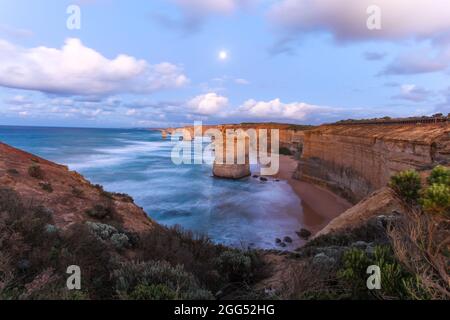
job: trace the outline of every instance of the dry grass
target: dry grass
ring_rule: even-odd
[[[411,295],[418,299],[423,298],[423,289],[428,297],[432,299],[450,299],[450,273],[449,266],[450,232],[450,220],[447,218],[424,214],[419,208],[409,206],[405,204],[405,214],[397,221],[389,226],[388,233],[391,239],[395,255],[398,259],[408,271],[417,276],[423,288],[411,288]]]

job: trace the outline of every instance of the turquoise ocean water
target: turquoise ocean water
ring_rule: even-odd
[[[171,159],[171,151],[176,142],[162,139],[160,132],[136,129],[107,129],[20,127],[0,127],[0,141],[58,163],[68,165],[70,169],[78,171],[92,182],[103,185],[105,190],[130,194],[138,205],[142,206],[149,215],[161,224],[168,225],[180,225],[185,228],[206,234],[215,242],[235,246],[253,246],[263,248],[271,248],[276,247],[274,239],[286,236],[296,237],[295,232],[301,228],[301,202],[286,182],[279,181],[262,182],[251,177],[236,181],[212,178],[210,165],[174,165]]]

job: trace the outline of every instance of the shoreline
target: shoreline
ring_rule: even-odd
[[[303,181],[294,179],[292,176],[297,167],[298,162],[291,156],[280,155],[280,166],[278,174],[274,176],[278,179],[286,181],[300,200],[300,206],[295,210],[300,213],[303,227],[315,234],[324,228],[335,218],[353,206],[351,203],[328,190],[313,184]]]

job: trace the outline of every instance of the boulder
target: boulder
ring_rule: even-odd
[[[303,239],[308,239],[312,234],[309,230],[302,228],[300,231],[296,232],[299,237]]]
[[[285,237],[284,238],[284,242],[288,243],[292,243],[292,238],[288,236],[287,236]]]

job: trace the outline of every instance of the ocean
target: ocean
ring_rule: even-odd
[[[102,185],[109,191],[127,193],[135,199],[136,204],[144,208],[148,215],[161,224],[169,226],[179,225],[186,229],[208,235],[214,242],[237,247],[276,248],[275,239],[287,236],[297,239],[296,232],[302,227],[301,201],[290,187],[287,182],[271,180],[266,182],[250,177],[235,181],[213,178],[211,165],[175,165],[171,159],[171,152],[176,142],[162,139],[160,132],[141,129],[106,129],[23,127],[0,126],[0,141],[58,163],[66,165],[72,170],[78,171],[93,183]]]

